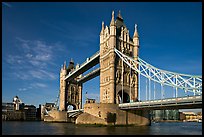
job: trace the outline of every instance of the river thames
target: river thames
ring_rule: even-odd
[[[116,127],[112,127],[102,126],[104,127],[78,125],[71,123],[52,123],[40,121],[21,121],[23,122],[17,121],[3,121],[2,124],[2,135],[202,135],[202,123],[194,122],[166,122],[152,123],[151,126],[140,126]]]

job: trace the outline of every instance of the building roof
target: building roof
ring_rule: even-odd
[[[196,115],[196,113],[194,112],[182,112],[186,115]]]
[[[54,106],[56,104],[54,103],[46,103],[45,106]]]
[[[126,27],[126,26],[123,20],[121,17],[119,17],[119,15],[117,16],[117,18],[116,18],[116,28]],[[120,16],[121,16],[121,15]]]
[[[67,69],[68,73],[74,68],[74,62],[72,58],[71,59],[69,63],[69,65]]]

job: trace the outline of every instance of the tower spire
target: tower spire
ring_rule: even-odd
[[[70,61],[70,63],[74,63],[73,58],[71,58]]]
[[[134,37],[139,37],[138,34],[137,28],[137,24],[135,24],[135,29],[133,38]]]
[[[104,21],[102,21],[102,26],[101,33],[99,34],[104,34]]]
[[[122,16],[121,15],[121,11],[119,9],[118,16],[117,17],[122,20],[123,20]]]
[[[66,61],[64,61],[63,69],[66,69]]]
[[[114,20],[114,11],[112,11],[112,17],[110,25],[111,26],[115,25]]]

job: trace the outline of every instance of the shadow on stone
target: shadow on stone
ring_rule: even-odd
[[[106,118],[107,122],[108,123],[110,123],[108,124],[113,123],[115,126],[116,120],[116,113],[107,112],[107,120]]]

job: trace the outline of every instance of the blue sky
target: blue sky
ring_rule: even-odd
[[[55,102],[59,89],[59,73],[61,66],[66,59],[68,63],[72,57],[75,63],[81,64],[89,57],[99,50],[99,36],[101,28],[101,22],[104,21],[105,25],[109,26],[113,9],[116,17],[119,10],[130,33],[133,37],[134,29],[134,25],[137,24],[140,38],[140,44],[139,55],[142,59],[156,67],[166,70],[180,73],[196,75],[202,75],[202,3],[200,2],[125,2],[43,2],[3,2],[2,5],[2,102],[11,102],[14,96],[18,95],[25,104],[33,104],[38,107],[39,104],[43,104],[47,102]],[[88,97],[99,98],[99,76],[83,84],[83,101],[85,97],[85,92],[88,92]]]

